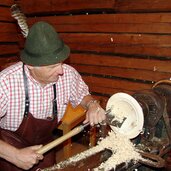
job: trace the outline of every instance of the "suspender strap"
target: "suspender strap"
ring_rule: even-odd
[[[23,73],[24,81],[25,95],[25,106],[24,117],[27,117],[29,112],[29,104],[30,106],[28,91],[28,84],[27,77],[25,73],[24,67],[24,63],[23,65]],[[57,111],[57,107],[56,92],[56,84],[54,84],[53,87],[54,94],[53,105],[53,118],[57,116],[58,112]]]
[[[24,68],[24,63],[23,66],[23,73],[24,81],[25,95],[25,106],[24,117],[27,117],[29,112],[29,105],[30,105],[28,93],[28,86],[27,79]]]
[[[57,116],[58,112],[57,111],[57,105],[56,92],[56,84],[54,84],[53,87],[54,93],[53,106],[53,112],[54,116]]]

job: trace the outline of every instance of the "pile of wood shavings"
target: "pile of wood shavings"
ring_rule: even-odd
[[[50,168],[44,169],[40,171],[55,171],[57,169],[62,169],[68,166],[69,165],[75,165],[75,163],[84,159],[88,158],[88,157],[93,155],[103,150],[104,150],[103,146],[98,146],[100,145],[96,146],[87,150],[76,155],[68,159],[69,160],[62,161],[57,164],[56,164]]]
[[[131,141],[125,136],[117,133],[117,134],[113,132],[109,132],[109,136],[102,140],[98,145],[108,149],[112,151],[113,152],[112,156],[108,158],[108,160],[102,163],[101,164],[100,166],[94,169],[94,171],[98,171],[98,170],[102,169],[106,171],[108,171],[112,169],[115,169],[117,165],[122,164],[120,163],[124,163],[128,164],[131,160],[132,161],[136,163],[141,159],[142,161],[142,159],[141,155],[137,152],[135,147]]]
[[[102,163],[98,167],[93,169],[95,171],[101,170],[108,171],[116,168],[116,166],[122,163],[126,163],[126,164],[131,161],[136,162],[134,163],[138,162],[139,159],[142,159],[141,155],[137,152],[135,147],[131,141],[126,137],[120,134],[111,131],[107,137],[98,142],[98,145],[76,155],[72,157],[67,160],[61,162],[48,169],[48,168],[41,171],[53,171],[57,169],[61,169],[64,168],[69,165],[73,164],[73,165],[77,162],[82,160],[99,152],[105,150],[103,149],[108,149],[112,151],[112,155],[106,161]]]

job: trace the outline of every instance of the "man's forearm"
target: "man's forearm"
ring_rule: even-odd
[[[14,154],[16,153],[17,149],[9,144],[8,144],[5,142],[1,140],[0,141],[0,157],[10,162],[13,162],[14,160]]]

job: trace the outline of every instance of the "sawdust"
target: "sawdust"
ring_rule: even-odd
[[[123,135],[111,131],[107,137],[98,142],[98,144],[94,147],[91,148],[72,157],[67,160],[61,162],[55,165],[49,169],[45,169],[41,171],[52,171],[56,169],[60,169],[64,168],[69,165],[75,165],[77,162],[87,158],[105,149],[110,149],[108,150],[112,151],[112,155],[104,162],[101,163],[98,167],[93,169],[95,171],[101,170],[106,171],[108,171],[112,169],[115,169],[118,164],[124,163],[128,164],[130,161],[136,163],[138,162],[138,160],[142,159],[141,155],[138,153],[134,145],[128,138]]]
[[[113,120],[111,121],[115,121],[115,120],[121,123],[125,120],[124,119],[128,117],[128,113],[124,111],[120,110],[123,108],[127,108],[127,112],[128,110],[128,105],[127,104],[123,104],[122,102],[122,107],[121,108],[117,107],[113,107],[115,106],[113,105],[108,109],[106,110],[110,110],[110,115],[114,116]]]
[[[108,149],[112,151],[112,156],[108,158],[108,160],[102,163],[98,167],[93,170],[96,171],[104,169],[102,170],[107,171],[108,171],[112,169],[115,169],[117,165],[122,164],[120,163],[124,163],[128,164],[131,161],[137,164],[138,160],[142,159],[141,155],[137,152],[135,147],[131,141],[125,136],[118,133],[110,132],[109,131],[109,136],[102,140],[98,145]]]

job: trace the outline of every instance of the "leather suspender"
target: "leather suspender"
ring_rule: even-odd
[[[53,87],[54,93],[53,106],[53,113],[56,117],[58,112],[57,109],[57,104],[56,91],[56,84],[54,84]]]
[[[23,73],[24,81],[25,95],[25,106],[24,117],[27,117],[29,112],[29,104],[30,106],[28,91],[28,84],[27,77],[25,73],[24,67],[24,63],[23,65]],[[53,87],[54,94],[53,105],[53,118],[57,117],[58,112],[57,110],[57,106],[56,91],[56,84],[54,84]]]
[[[24,82],[25,96],[25,106],[24,117],[27,117],[29,112],[29,105],[30,105],[28,93],[28,86],[27,79],[24,68],[24,63],[23,66],[23,70]]]

